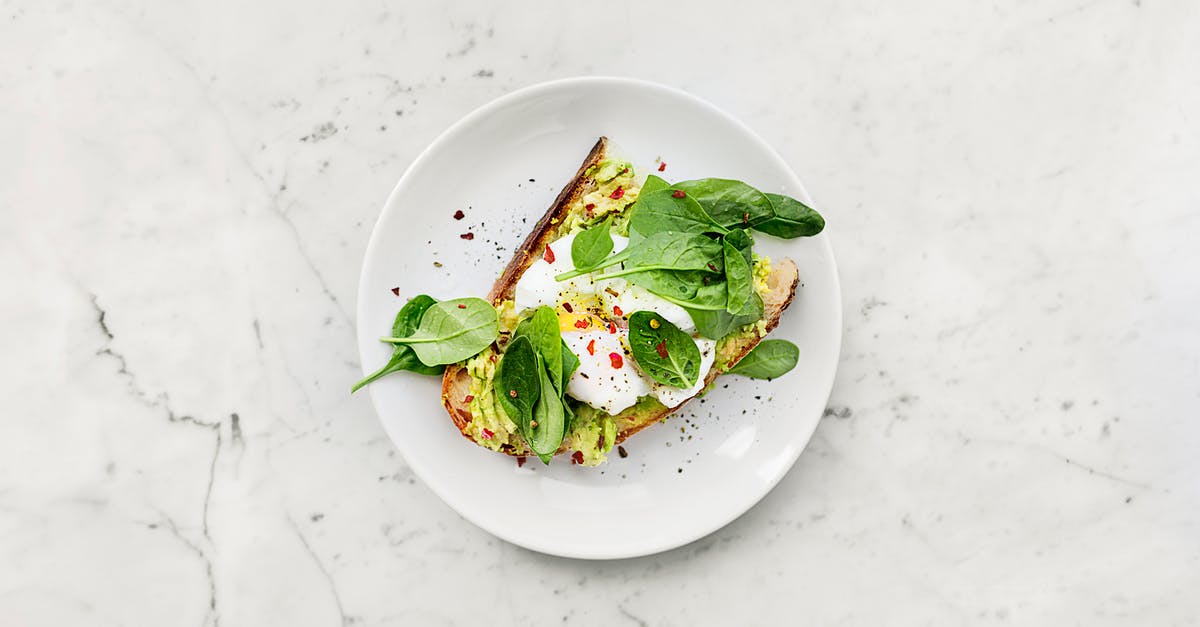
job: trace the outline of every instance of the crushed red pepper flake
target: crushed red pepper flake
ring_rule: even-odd
[[[466,240],[473,240],[475,236],[472,232],[467,232],[460,235],[460,238]]]
[[[665,162],[661,162],[658,168],[659,173],[660,172],[665,171],[666,167],[667,167],[667,163],[664,161]]]
[[[518,393],[515,389],[511,389],[509,392],[509,396],[512,398],[517,398],[518,394]]]
[[[743,215],[742,219],[743,225],[748,225],[749,219],[749,215],[751,215],[747,212],[744,212]]]
[[[623,316],[623,312],[621,308],[618,306],[614,305],[613,307],[613,311],[616,316],[621,317]]]
[[[465,216],[464,212],[461,210],[456,210],[453,216],[454,219],[459,220],[463,219]]]
[[[575,451],[572,456],[572,463],[575,464],[580,464],[580,465],[584,463],[584,457],[582,451]]]
[[[469,403],[473,401],[475,396],[471,395],[467,395],[463,398],[465,403]]]
[[[565,311],[569,313],[573,313],[573,307],[569,302],[565,302],[561,304],[563,305],[562,306]]]
[[[489,440],[493,438],[494,434],[491,430],[484,428],[482,431],[482,438]]]
[[[610,365],[615,369],[620,369],[623,365],[623,357],[620,353],[612,352],[609,356],[610,360]]]
[[[610,321],[609,324],[609,330],[610,334],[616,334],[617,332],[617,328],[615,324]]]
[[[579,319],[574,324],[575,328],[584,329],[589,327],[590,325],[589,321],[585,319]]]
[[[683,190],[677,190],[679,189],[672,191],[672,197],[677,198],[683,198],[686,196],[686,192]]]
[[[716,273],[717,269],[713,263],[709,262],[706,266],[712,271]]]
[[[522,468],[526,461],[526,456],[518,456],[517,459],[517,466]]]
[[[665,359],[668,357],[668,353],[666,345],[664,340],[658,343],[655,347],[655,349],[660,358]]]
[[[459,304],[456,306],[460,309],[466,309],[466,305],[464,304]]]
[[[610,195],[609,197],[614,200],[622,198],[624,194],[624,190],[622,186],[618,186]]]
[[[555,261],[555,255],[550,247],[551,246],[546,246],[543,256],[543,259],[548,263],[553,264]]]
[[[588,342],[590,343],[587,346],[587,350],[590,356],[595,354],[595,341],[594,339]]]
[[[390,289],[392,290],[391,291],[394,295],[399,296],[400,291],[400,287],[394,287]]]

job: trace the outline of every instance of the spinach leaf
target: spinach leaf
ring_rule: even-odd
[[[727,297],[726,310],[730,313],[735,313],[741,311],[754,293],[751,268],[741,253],[728,238],[723,241],[725,264],[725,275],[727,290]]]
[[[662,231],[653,234],[628,248],[629,254],[623,270],[604,274],[596,278],[613,278],[651,270],[692,270],[702,272],[721,273],[724,265],[721,242],[703,234]]]
[[[353,386],[351,392],[353,393],[365,386],[389,374],[406,370],[429,375],[441,375],[445,369],[444,365],[430,366],[421,363],[411,348],[405,345],[395,345],[391,359],[382,368],[364,378]],[[417,329],[419,322],[425,311],[438,301],[427,295],[419,295],[407,302],[396,315],[393,326],[393,336],[404,337],[410,335]]]
[[[656,313],[648,311],[636,311],[629,318],[629,342],[631,353],[642,371],[659,383],[680,388],[688,388],[695,384],[699,377],[701,358],[700,352],[694,340],[679,328]]]
[[[597,265],[604,260],[612,251],[614,245],[611,233],[612,213],[603,222],[581,232],[577,234],[572,243],[571,252],[573,262],[576,268],[589,268]]]
[[[676,183],[671,187],[685,190],[688,195],[696,200],[708,215],[725,228],[748,227],[771,219],[775,215],[772,203],[762,192],[741,181],[715,178],[707,178]]]
[[[825,223],[823,217],[816,211],[797,200],[787,196],[769,193],[764,195],[771,201],[774,211],[774,218],[757,224],[753,227],[758,231],[786,239],[816,235],[822,231]]]
[[[763,312],[763,303],[758,294],[754,293],[744,309],[737,313],[730,313],[724,308],[717,310],[704,310],[685,307],[690,315],[700,335],[710,339],[719,340],[742,326],[755,322],[762,318]]]
[[[557,391],[563,389],[562,371],[563,367],[561,346],[563,342],[561,335],[557,316],[551,307],[543,305],[535,310],[532,316],[522,321],[515,330],[513,338],[527,336],[542,361]]]
[[[576,371],[580,364],[579,358],[570,350],[565,341],[560,338],[561,344],[562,365],[561,372],[561,377],[562,385],[559,389],[560,396],[565,394],[566,386],[574,372]]]
[[[546,465],[559,448],[565,435],[566,412],[563,399],[559,396],[546,370],[544,363],[539,355],[537,359],[538,383],[540,387],[540,394],[533,408],[533,421],[526,424],[527,428],[523,433],[530,448]]]
[[[528,337],[521,336],[516,338],[509,343],[497,366],[494,382],[496,396],[505,413],[518,427],[524,433],[528,431],[534,408],[540,396],[541,389],[539,381],[537,353]]]
[[[648,175],[646,180],[639,192],[639,196],[641,196],[656,191],[667,188],[669,184],[666,180],[653,174]]]
[[[640,195],[632,210],[630,221],[631,246],[636,232],[639,237],[648,237],[656,232],[669,231],[696,233],[714,233],[723,234],[728,230],[711,218],[696,200],[686,195],[677,198],[673,189],[662,189],[646,194]]]
[[[384,342],[410,345],[423,365],[433,366],[458,362],[477,354],[498,338],[498,314],[491,304],[480,298],[464,298],[440,302],[430,306],[421,318],[417,329],[411,336],[382,338]]]
[[[796,345],[786,340],[776,339],[761,341],[754,349],[727,371],[731,374],[738,374],[752,378],[763,379],[771,379],[776,378],[792,370],[798,362],[799,350]]]

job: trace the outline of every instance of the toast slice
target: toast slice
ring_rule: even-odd
[[[559,194],[552,205],[536,224],[491,289],[489,300],[497,306],[513,297],[516,283],[533,262],[542,257],[547,245],[566,234],[564,227],[578,200],[597,188],[597,183],[588,175],[609,155],[610,145],[606,137],[601,137],[592,148],[575,175]],[[798,269],[789,258],[774,262],[766,282],[766,291],[760,293],[764,306],[764,314],[757,333],[732,334],[718,343],[714,364],[705,378],[705,387],[697,396],[709,387],[715,378],[730,368],[755,347],[765,335],[777,326],[782,313],[792,302],[798,282]],[[473,417],[470,404],[472,376],[462,363],[448,366],[443,376],[442,389],[442,402],[455,425],[466,439],[478,443],[468,430]],[[687,404],[688,400],[672,409],[653,401],[636,404],[613,417],[617,429],[614,446],[647,427],[663,420],[672,413]],[[505,444],[499,451],[516,457],[530,454],[523,447]],[[566,438],[557,454],[570,452],[570,439]],[[491,348],[497,353],[502,351],[495,345]]]

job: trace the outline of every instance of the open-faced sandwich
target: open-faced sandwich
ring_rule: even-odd
[[[599,139],[575,175],[535,226],[494,285],[487,299],[467,298],[438,302],[426,295],[413,298],[398,313],[389,342],[396,346],[390,363],[355,386],[355,390],[387,374],[402,370],[442,375],[442,402],[458,430],[477,445],[518,457],[533,455],[547,463],[555,454],[569,455],[573,463],[596,466],[616,444],[667,416],[707,390],[718,376],[729,373],[768,379],[787,373],[797,363],[798,348],[785,340],[764,340],[794,296],[799,272],[790,259],[772,261],[753,252],[754,237],[765,235],[787,238],[816,235],[825,227],[821,215],[793,198],[762,192],[738,180],[706,179],[669,183],[656,175],[643,176],[613,152],[606,138]]]

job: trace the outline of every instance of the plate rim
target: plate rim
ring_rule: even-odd
[[[711,113],[731,123],[784,172],[803,198],[811,202],[811,197],[795,172],[779,153],[745,122],[702,97],[673,86],[638,78],[605,75],[601,76],[575,76],[534,83],[505,93],[477,107],[447,127],[419,153],[406,168],[379,210],[361,261],[355,310],[355,334],[363,376],[369,373],[358,326],[367,306],[365,283],[377,246],[382,246],[379,225],[415,172],[443,146],[455,139],[474,123],[512,102],[537,96],[541,93],[584,85],[621,85],[663,93],[689,100]],[[758,505],[793,468],[798,458],[808,446],[820,423],[819,418],[791,457],[771,479],[761,493],[743,507],[734,507],[728,516],[721,516],[691,532],[657,542],[627,544],[608,550],[583,550],[549,545],[527,538],[518,538],[472,515],[467,514],[456,497],[436,488],[436,482],[429,480],[434,471],[406,455],[392,438],[383,419],[378,397],[372,389],[368,390],[376,416],[393,446],[424,485],[457,514],[480,529],[511,544],[544,554],[583,560],[618,560],[657,554],[687,545],[720,530]],[[837,328],[832,357],[833,365],[825,379],[814,386],[828,402],[840,363],[844,330],[841,282],[828,230],[815,239],[828,259],[831,286],[836,297],[830,305]]]

